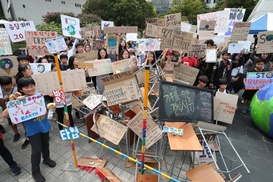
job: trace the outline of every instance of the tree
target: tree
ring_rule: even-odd
[[[73,17],[75,17],[74,13],[70,12],[52,12],[47,14],[41,17],[43,17],[43,22],[47,23],[54,22],[58,24],[61,24],[61,18],[60,16],[61,14]]]
[[[59,34],[57,35],[62,35],[62,28],[61,24],[56,23],[53,21],[48,23],[43,23],[43,24],[37,27],[36,26],[37,31],[55,31]]]
[[[76,17],[80,19],[81,27],[83,27],[87,25],[94,24],[100,24],[101,20],[102,20],[98,15],[92,14],[91,14],[84,13],[80,14]]]
[[[219,0],[219,1],[213,9],[212,7],[212,11],[220,11],[224,9],[225,7],[225,2],[227,8],[242,8],[246,9],[245,15],[244,17],[244,21],[246,21],[254,8],[256,5],[258,1],[254,0],[246,0],[242,1],[234,0]]]
[[[168,12],[171,13],[181,13],[182,19],[182,20],[186,20],[190,22],[188,23],[195,24],[197,23],[197,15],[200,14],[206,13],[208,10],[205,4],[202,0],[173,0],[173,2],[170,7]]]

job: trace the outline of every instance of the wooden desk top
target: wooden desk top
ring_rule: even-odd
[[[167,134],[168,136],[170,147],[171,150],[178,151],[202,151],[203,149],[201,145],[200,144],[191,124],[190,123],[182,122],[165,122],[165,125],[169,127],[172,127],[182,129],[184,130],[184,132],[183,136],[176,136],[170,133]]]

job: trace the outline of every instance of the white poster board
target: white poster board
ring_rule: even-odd
[[[61,51],[67,50],[67,45],[65,41],[63,36],[59,36],[59,37],[51,39],[49,39],[45,40],[45,44],[47,48],[48,52],[52,54],[57,53]]]
[[[138,34],[136,33],[127,33],[126,35],[126,39],[127,43],[129,41],[137,41],[137,38]]]
[[[101,30],[104,30],[105,27],[113,27],[114,26],[114,22],[112,21],[101,21]]]
[[[35,74],[42,73],[51,72],[51,63],[29,63],[29,64],[31,67],[31,69],[34,75]]]
[[[80,20],[77,18],[72,17],[64,15],[61,14],[61,18],[62,30],[64,36],[74,37],[77,38],[81,38],[80,29]]]
[[[243,46],[243,50],[246,52],[250,52],[251,41],[238,41],[238,44],[242,44]]]
[[[35,25],[34,25],[33,21],[23,21],[17,22],[13,21],[15,22],[5,23],[4,24],[4,25],[7,31],[12,42],[18,42],[25,41],[26,39],[25,35],[25,31],[36,31]]]
[[[93,63],[93,68],[88,69],[89,76],[96,76],[103,75],[107,74],[112,73],[112,64],[111,59],[100,59],[102,60],[86,61],[86,63],[90,62],[88,63]]]
[[[11,55],[13,54],[8,33],[6,30],[7,29],[1,28],[0,29],[0,55]]]
[[[209,63],[215,63],[217,60],[217,49],[206,49],[206,62]]]
[[[243,44],[235,43],[230,43],[228,47],[228,53],[239,53],[244,49],[244,45]]]
[[[228,37],[230,37],[235,22],[242,22],[243,20],[246,9],[236,8],[226,8],[223,10],[228,10],[229,12],[229,19],[228,28],[226,32],[225,31],[225,36]]]

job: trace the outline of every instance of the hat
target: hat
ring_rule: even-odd
[[[172,51],[168,51],[167,50],[166,55],[173,55],[173,52]]]
[[[134,51],[134,49],[130,48],[128,50],[129,53],[133,53]]]

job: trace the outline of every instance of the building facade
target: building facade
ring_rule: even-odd
[[[86,0],[1,0],[2,13],[6,19],[14,19],[23,18],[30,21],[32,20],[35,24],[36,25],[42,24],[43,23],[42,16],[43,16],[49,13],[56,12],[72,12],[76,15],[82,13],[82,6],[85,4]]]

